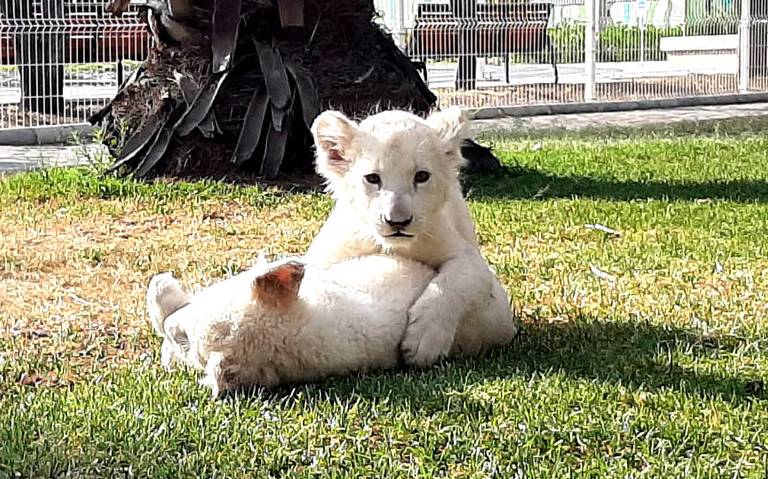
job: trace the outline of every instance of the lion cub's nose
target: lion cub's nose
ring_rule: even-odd
[[[412,222],[413,218],[412,215],[411,217],[404,220],[398,221],[393,220],[390,218],[385,218],[386,223],[390,226],[396,229],[401,229],[406,227]]]

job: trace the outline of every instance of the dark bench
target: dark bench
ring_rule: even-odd
[[[39,32],[43,34],[62,33],[66,35],[67,42],[64,61],[68,63],[98,63],[125,60],[144,61],[148,45],[148,36],[145,25],[138,21],[115,21],[102,17],[103,3],[84,2],[77,3],[69,0],[63,2],[63,14],[54,19],[45,18],[38,1],[18,12],[8,8],[0,8],[0,21],[8,20],[7,26],[0,30],[0,57],[8,64],[16,61],[15,35],[30,34]]]
[[[493,57],[503,57],[505,61],[506,81],[509,82],[509,63],[511,54],[527,54],[536,55],[539,62],[548,59],[554,70],[554,83],[558,84],[558,73],[553,43],[549,37],[547,28],[553,5],[545,3],[507,2],[509,3],[477,4],[475,13],[471,16],[465,13],[460,18],[454,11],[452,4],[418,4],[412,33],[407,44],[406,52],[413,60],[418,69],[423,70],[426,82],[426,60],[468,56]]]

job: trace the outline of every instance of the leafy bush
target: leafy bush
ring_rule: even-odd
[[[641,33],[639,27],[629,26],[611,26],[603,28],[598,37],[597,52],[597,62],[616,62],[641,61]],[[585,25],[572,24],[550,29],[549,34],[555,46],[558,63],[579,63],[584,62],[584,47]],[[661,37],[680,36],[684,33],[680,27],[662,28],[647,25],[642,40],[642,47],[644,51],[644,59],[650,61],[665,60],[665,55],[660,49],[660,41]]]
[[[699,18],[689,18],[686,27],[686,35],[716,35],[737,34],[739,26],[739,18],[734,15],[712,15]]]
[[[660,61],[666,59],[665,53],[660,50],[660,41],[661,37],[681,36],[683,32],[680,27],[666,28],[660,28],[653,26],[647,26],[642,36],[642,49],[645,54],[641,55],[641,32],[638,27],[612,26],[601,31],[598,42],[598,61],[607,62],[615,62],[638,61],[642,58],[647,61]]]
[[[557,63],[579,63],[584,62],[585,26],[577,24],[566,24],[559,27],[549,29],[548,33],[551,41],[554,45],[557,59]]]

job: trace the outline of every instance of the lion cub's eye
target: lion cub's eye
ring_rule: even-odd
[[[415,175],[413,180],[417,183],[424,183],[429,180],[430,176],[431,176],[429,172],[425,171],[418,171]]]
[[[377,185],[381,183],[381,179],[379,175],[374,173],[373,174],[369,174],[364,176],[365,180],[369,183],[375,185]]]

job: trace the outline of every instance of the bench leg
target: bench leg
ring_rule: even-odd
[[[124,70],[123,66],[122,59],[118,59],[116,64],[117,82],[118,87],[123,85],[124,79]]]
[[[549,50],[550,60],[553,67],[554,73],[554,85],[558,85],[559,81],[559,77],[558,68],[556,62],[556,57],[554,44],[550,40],[549,45]]]

